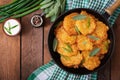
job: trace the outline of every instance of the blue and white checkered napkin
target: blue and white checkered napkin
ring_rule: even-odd
[[[60,68],[52,61],[48,62],[50,63],[44,65],[40,67],[31,74],[28,78],[28,80],[97,80],[97,72],[95,73],[90,74],[86,75],[76,75],[68,73],[65,71],[64,71]],[[115,0],[66,0],[66,10],[69,10],[75,8],[86,8],[93,9],[98,12],[102,14],[106,11],[103,10],[115,2]],[[113,14],[109,19],[109,24],[110,22],[111,26],[113,25],[120,12],[120,6]]]

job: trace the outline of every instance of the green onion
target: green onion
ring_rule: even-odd
[[[8,6],[2,8],[1,6],[0,12],[1,11],[0,15],[1,15],[0,19],[0,23],[4,21],[6,21],[4,20],[12,16],[13,18],[17,18],[22,17],[34,11],[38,10],[41,6],[36,6],[40,4],[42,0],[37,0],[39,1],[35,0],[31,1],[32,0],[25,0],[27,1],[21,0],[17,0],[16,2],[12,3]],[[31,4],[33,5],[30,5]],[[23,14],[20,14],[21,13]]]
[[[70,45],[68,44],[66,44],[66,47],[62,47],[65,51],[70,53],[73,52],[73,51]]]
[[[63,2],[61,5],[61,12],[64,12],[65,8],[65,1],[67,0],[63,0]],[[61,0],[61,1],[62,1],[62,0]]]
[[[10,34],[12,34],[10,30],[8,28],[4,27],[5,30]]]
[[[10,15],[8,13],[0,10],[0,16]]]
[[[82,14],[72,17],[74,20],[82,20],[86,18],[86,16],[84,15],[80,15]]]
[[[14,7],[23,3],[25,1],[23,0],[19,0],[15,2],[15,3],[8,6],[1,9],[1,11],[6,11]]]
[[[10,32],[11,30],[11,25],[9,21],[8,23],[8,28]]]
[[[100,48],[96,48],[92,50],[89,56],[91,57],[97,54],[100,50]]]
[[[20,14],[13,16],[13,18],[17,18],[22,17],[26,15],[39,9],[41,7],[39,6],[38,6],[34,8],[21,14]]]
[[[73,52],[67,48],[62,47],[63,50],[69,53]]]
[[[66,60],[70,60],[70,58],[66,56],[62,55],[59,55],[62,57],[66,59]]]
[[[19,9],[23,7],[29,3],[30,2],[32,2],[30,0],[26,0],[23,4],[22,2],[21,4],[14,7],[6,11],[7,13],[11,13],[14,12]]]
[[[88,18],[87,25],[88,29],[90,26],[90,18]]]
[[[75,26],[75,30],[80,36],[80,32],[77,26]]]
[[[0,9],[2,9],[11,5],[19,1],[20,0],[14,0],[13,2],[5,5],[0,6]]]
[[[70,44],[66,44],[67,47],[72,53],[73,51],[71,47]]]
[[[97,37],[92,35],[88,35],[89,38],[93,40],[99,40],[99,38],[97,38]]]
[[[57,48],[58,42],[56,38],[54,38],[53,43],[53,51],[55,52]]]
[[[23,7],[23,9],[29,7],[33,5],[37,2],[40,2],[37,0],[32,0],[30,3]]]
[[[38,5],[42,0],[39,0],[39,1],[35,3],[29,7],[21,9],[13,13],[14,15],[19,14],[32,8]]]
[[[12,27],[9,29],[13,29],[17,27],[19,25],[16,25]]]

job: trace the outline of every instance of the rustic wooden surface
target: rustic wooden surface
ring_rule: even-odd
[[[41,11],[37,11],[35,12],[30,14],[24,17],[19,19],[22,25],[22,29],[21,33],[17,36],[13,37],[8,37],[10,36],[5,35],[2,29],[2,24],[0,24],[0,61],[0,80],[26,80],[29,75],[36,69],[42,65],[49,62],[51,58],[48,50],[48,46],[47,42],[48,34],[50,27],[52,23],[47,19],[45,19],[45,22],[44,27],[38,28],[33,28],[30,23],[30,19],[32,15],[39,13],[41,13]],[[98,80],[120,80],[120,69],[119,71],[120,65],[120,44],[120,16],[116,19],[117,27],[114,27],[115,34],[116,38],[116,42],[115,49],[114,53],[111,59],[104,68],[99,71],[98,74]]]

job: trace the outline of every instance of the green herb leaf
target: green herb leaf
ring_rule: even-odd
[[[75,16],[72,18],[75,20],[81,20],[86,18],[86,16],[84,15],[80,15],[82,14]]]
[[[10,34],[12,34],[10,30],[9,32],[9,29],[5,27],[4,27],[6,31]]]
[[[9,32],[11,29],[10,30],[11,26],[10,22],[8,22]]]
[[[52,1],[46,4],[47,5],[43,5],[39,8],[43,9],[47,8],[54,4],[54,1]]]
[[[80,33],[80,32],[77,26],[75,26],[75,30],[79,35]]]
[[[64,51],[71,53],[71,51],[67,48],[62,47]]]
[[[90,26],[90,18],[88,18],[87,25],[88,29]]]
[[[97,54],[100,50],[100,48],[96,48],[92,50],[89,56],[91,56],[91,57]]]
[[[59,0],[62,2],[61,5],[61,13],[63,13],[65,9],[65,4],[66,0],[61,1],[63,0]]]
[[[19,25],[16,25],[11,27],[9,28],[11,29],[15,28]]]
[[[70,60],[70,58],[66,56],[62,55],[59,55],[62,57],[66,59],[66,60]]]
[[[71,47],[70,44],[66,44],[67,47],[72,53],[73,51]]]
[[[97,38],[97,37],[92,35],[88,35],[89,38],[95,40],[99,40],[99,38]]]
[[[57,48],[58,42],[56,38],[54,38],[53,43],[53,51],[55,52]]]
[[[64,49],[65,51],[70,53],[73,52],[73,51],[70,45],[68,44],[66,44],[66,47],[63,47],[63,51]]]

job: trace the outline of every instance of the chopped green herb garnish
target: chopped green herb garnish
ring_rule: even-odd
[[[75,20],[81,20],[86,18],[86,16],[84,15],[80,15],[82,14],[75,16],[72,18]]]
[[[10,22],[8,22],[8,27],[4,27],[6,31],[10,34],[12,34],[11,29],[15,28],[19,25],[11,26]]]
[[[66,44],[67,48],[72,52],[73,51],[70,45],[71,44]]]
[[[57,48],[58,42],[56,38],[54,38],[53,43],[53,51],[55,52]]]
[[[99,40],[99,38],[97,38],[97,37],[92,35],[88,35],[89,38],[95,40]]]
[[[88,18],[87,25],[88,29],[90,26],[90,18]]]
[[[89,56],[91,56],[91,57],[97,54],[100,50],[100,48],[96,48],[92,50]]]
[[[79,35],[80,33],[80,32],[77,26],[75,26],[75,30]]]
[[[9,21],[8,24],[9,32],[11,29],[11,25]]]
[[[64,50],[70,53],[73,52],[73,51],[70,45],[68,44],[66,44],[66,47],[63,47]]]
[[[71,53],[71,52],[72,51],[67,48],[62,47],[64,51]]]
[[[8,28],[4,27],[6,31],[10,34],[12,34],[10,30]]]
[[[66,60],[70,60],[70,58],[66,56],[62,55],[59,55],[62,57],[66,59]]]
[[[11,27],[9,28],[11,29],[15,28],[19,25],[16,25]]]

